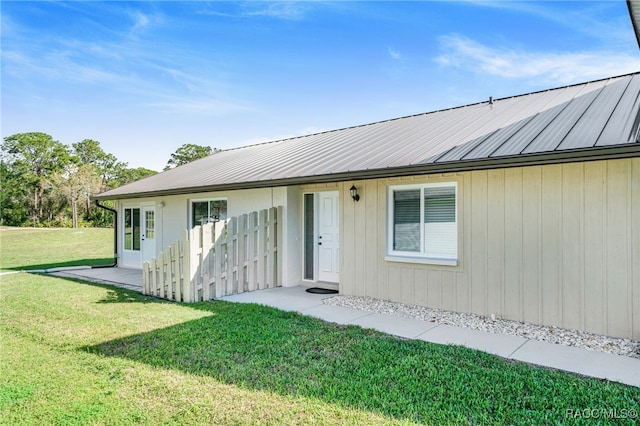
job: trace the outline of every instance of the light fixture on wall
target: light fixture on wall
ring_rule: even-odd
[[[351,196],[354,201],[355,202],[359,201],[360,197],[360,196],[357,192],[357,188],[353,184],[352,187],[350,188],[350,192]]]

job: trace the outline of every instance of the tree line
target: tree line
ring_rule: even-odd
[[[141,167],[131,169],[127,163],[120,161],[112,154],[105,152],[98,141],[86,139],[68,146],[55,140],[49,134],[38,132],[13,134],[3,139],[0,167],[0,226],[62,227],[96,226],[97,227],[112,226],[112,214],[94,205],[91,196],[155,174],[156,171]],[[214,149],[193,144],[184,144],[173,153],[167,164],[166,170],[214,153]],[[105,205],[112,208],[108,200]]]

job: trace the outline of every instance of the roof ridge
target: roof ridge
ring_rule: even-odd
[[[389,122],[401,120],[448,111],[466,108],[490,102],[495,102],[524,97],[584,85],[636,75],[640,75],[640,71],[625,74],[597,79],[579,83],[570,84],[549,89],[545,89],[532,92],[499,98],[481,101],[459,106],[451,107],[403,116],[361,124],[318,132],[267,141],[225,149],[218,152],[225,152],[266,145],[289,141],[314,136],[371,126]]]

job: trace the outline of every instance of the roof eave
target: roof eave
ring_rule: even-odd
[[[450,173],[501,168],[556,164],[580,161],[590,161],[636,157],[640,157],[640,143],[631,143],[623,145],[542,153],[526,154],[483,159],[410,165],[408,166],[361,170],[337,173],[248,182],[238,182],[225,184],[171,189],[136,193],[120,194],[109,196],[97,195],[92,198],[96,200],[115,200],[144,198],[210,192],[285,186],[369,179],[397,177],[424,174]]]

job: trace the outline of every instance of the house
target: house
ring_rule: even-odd
[[[573,329],[640,340],[640,72],[616,77],[343,129],[226,150],[194,162],[98,195],[97,200],[116,200],[119,222],[117,241],[119,266],[137,268],[181,236],[182,231],[212,218],[224,219],[255,210],[282,205],[281,283],[285,286],[326,284],[338,288],[341,294],[362,296]]]

